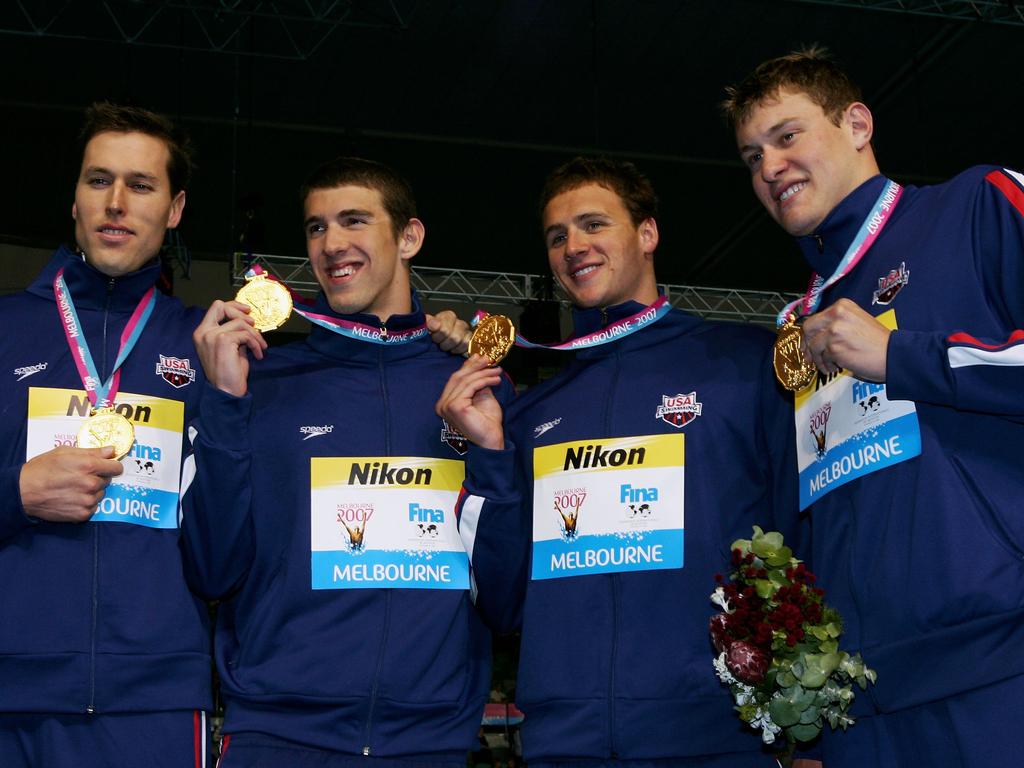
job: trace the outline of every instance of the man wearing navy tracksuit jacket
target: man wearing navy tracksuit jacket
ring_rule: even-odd
[[[1024,175],[996,167],[973,167],[941,186],[897,189],[880,174],[871,149],[872,117],[850,80],[819,52],[805,51],[767,62],[732,91],[727,106],[757,194],[772,216],[793,236],[816,273],[827,279],[864,231],[878,238],[844,276],[823,292],[819,310],[804,321],[806,354],[822,372],[808,392],[797,394],[797,439],[802,442],[801,493],[812,514],[814,568],[845,621],[844,645],[860,651],[879,679],[855,704],[856,724],[844,733],[826,733],[823,745],[825,766],[984,766],[1020,763],[1020,725],[1024,710],[1024,522],[1019,513],[1024,492],[1024,424]],[[846,379],[852,423],[871,428],[868,453],[861,446],[845,457],[835,430],[844,430],[837,397]],[[828,397],[833,411],[815,449],[808,418],[821,411],[800,406]],[[880,444],[900,460],[876,471],[857,473],[856,465],[881,456],[878,437],[887,436]],[[900,412],[901,426],[882,414]]]
[[[160,273],[157,256],[166,228],[177,225],[184,203],[189,164],[186,149],[168,122],[143,110],[96,104],[86,114],[83,161],[73,204],[78,252],[61,247],[26,292],[0,299],[0,358],[4,365],[0,475],[0,648],[0,763],[6,767],[144,765],[165,768],[205,765],[205,712],[210,706],[210,656],[206,606],[185,587],[178,544],[178,496],[184,426],[194,415],[203,381],[190,335],[202,315],[153,290]],[[113,448],[77,448],[77,434],[92,406],[75,360],[87,347],[100,382],[119,369],[119,380],[110,393],[117,412],[134,424],[136,442],[122,462],[113,459]],[[118,357],[129,325],[142,333],[118,369]],[[151,314],[142,322],[133,313],[152,296]]]
[[[306,316],[315,324],[307,340],[269,351],[238,302],[215,302],[195,335],[209,380],[194,445],[196,476],[184,499],[187,575],[198,592],[222,599],[216,656],[226,708],[223,766],[462,766],[475,741],[490,683],[490,637],[472,603],[469,562],[455,523],[454,507],[462,481],[465,440],[432,411],[439,392],[460,361],[437,348],[423,330],[424,315],[409,286],[408,261],[419,251],[424,235],[407,183],[385,166],[343,157],[316,170],[304,189],[307,252],[323,293]],[[250,373],[247,350],[257,359]]]
[[[488,392],[501,376],[477,356],[451,378],[438,410],[472,440],[459,524],[471,547],[481,609],[499,629],[522,628],[522,648],[516,700],[524,712],[523,749],[529,765],[770,766],[775,761],[760,750],[761,740],[735,716],[731,700],[713,672],[707,630],[713,575],[727,568],[731,541],[749,535],[754,524],[783,530],[794,545],[796,506],[789,404],[772,379],[770,335],[749,326],[705,322],[660,303],[652,259],[658,241],[655,192],[631,164],[577,158],[551,174],[541,202],[550,267],[575,304],[574,335],[581,350],[566,370],[517,399],[505,414]]]

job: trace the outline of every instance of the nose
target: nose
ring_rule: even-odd
[[[343,228],[335,225],[329,225],[325,234],[324,241],[324,248],[325,252],[330,254],[343,253],[349,248],[349,239]]]
[[[584,232],[574,227],[568,229],[566,236],[566,240],[565,259],[568,260],[586,253],[589,247],[589,239]]]
[[[105,208],[108,216],[117,216],[123,214],[124,210],[123,206],[125,191],[124,186],[120,180],[116,180],[108,187],[108,195]]]
[[[767,147],[762,150],[762,156],[760,169],[762,178],[769,182],[775,180],[785,169],[787,165],[787,161],[784,152],[771,147]]]

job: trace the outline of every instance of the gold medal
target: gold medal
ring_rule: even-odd
[[[256,329],[262,332],[279,328],[290,316],[293,306],[291,295],[285,286],[279,282],[267,279],[266,275],[261,273],[247,279],[246,284],[240,288],[235,299],[251,308],[250,316],[254,319]]]
[[[493,366],[498,364],[508,353],[514,344],[515,338],[515,328],[510,319],[501,315],[489,315],[480,320],[469,342],[468,355],[478,354],[488,358]]]
[[[110,407],[93,410],[80,429],[77,438],[77,445],[81,448],[93,448],[111,446],[115,449],[115,459],[120,460],[130,452],[135,440],[134,428],[130,421]]]
[[[783,326],[779,328],[773,351],[773,364],[776,377],[785,389],[796,392],[802,390],[814,380],[816,373],[815,365],[805,359],[802,351],[803,335],[801,327],[795,324],[795,317],[791,315]]]

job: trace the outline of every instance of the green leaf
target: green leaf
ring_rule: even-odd
[[[790,701],[784,698],[776,696],[769,702],[769,712],[774,722],[778,725],[784,728],[796,724],[799,720],[799,713]]]
[[[774,554],[762,558],[770,565],[775,566],[781,566],[789,563],[793,556],[792,550],[789,547],[783,546]]]
[[[763,599],[767,599],[773,595],[776,589],[775,585],[769,579],[755,579],[753,583],[757,596]]]
[[[842,631],[841,625],[834,622],[829,622],[825,628],[831,638],[838,638]]]
[[[806,669],[799,679],[801,684],[807,688],[817,689],[824,685],[829,676],[838,666],[841,659],[838,653],[826,653],[822,654],[805,654]]]
[[[822,729],[821,723],[813,723],[811,724],[797,724],[788,729],[787,733],[791,735],[798,741],[802,741],[806,742],[812,740],[818,736]]]
[[[780,670],[777,675],[776,680],[780,688],[789,688],[797,684],[797,677],[789,670]]]

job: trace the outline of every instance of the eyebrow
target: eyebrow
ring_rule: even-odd
[[[773,136],[789,123],[800,118],[793,116],[795,117],[790,117],[784,118],[770,127],[766,132],[766,136]],[[740,147],[739,150],[741,154],[744,152],[751,150],[758,149],[760,145],[747,144]]]
[[[608,218],[609,214],[599,211],[590,211],[575,215],[570,219],[571,223],[579,223],[591,218]],[[548,226],[544,231],[545,237],[551,233],[560,230],[566,229],[566,225],[559,223]]]
[[[350,216],[360,216],[372,219],[375,218],[373,212],[363,209],[350,208],[338,211],[333,218],[342,218]],[[304,226],[308,226],[309,224],[324,221],[325,217],[318,215],[310,215],[304,221]]]
[[[159,177],[148,172],[136,170],[127,171],[125,175],[130,178],[143,179],[154,181],[159,181]],[[93,174],[98,173],[113,176],[117,175],[116,171],[100,166],[91,166],[84,169],[84,174]]]

